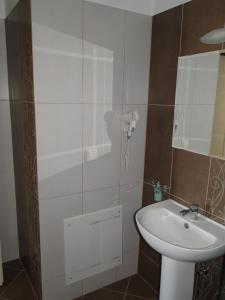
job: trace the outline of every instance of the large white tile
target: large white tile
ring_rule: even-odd
[[[46,198],[67,195],[82,192],[82,105],[76,104],[69,104],[65,105],[59,104],[36,104],[36,119],[37,141],[38,167],[38,176],[39,198]]]
[[[8,237],[1,239],[2,253],[3,262],[12,261],[10,260],[18,259],[19,257],[18,239],[18,237],[16,236],[11,236],[13,237]]]
[[[139,234],[136,227],[134,217],[137,210],[141,207],[142,199],[142,195],[143,185],[141,184],[134,184],[129,185],[121,186],[120,191],[120,199],[121,203],[123,206],[123,253],[129,252],[139,247]]]
[[[6,56],[0,55],[0,100],[4,99],[9,99],[8,79],[8,73],[7,60]]]
[[[5,173],[13,172],[13,157],[12,144],[12,140],[11,135],[2,135],[0,134],[1,143],[0,144],[0,174]]]
[[[103,272],[92,277],[88,278],[83,281],[83,293],[84,295],[90,293],[103,287],[111,284],[117,281],[116,278],[117,268],[114,268],[114,269],[104,272]]]
[[[0,100],[3,99],[9,99],[8,80],[8,74],[7,59],[6,48],[6,44],[5,27],[4,20],[0,20]]]
[[[109,103],[118,104],[122,103],[123,85],[124,52],[124,41],[125,19],[125,12],[121,10],[85,1],[84,4],[84,101],[87,103]]]
[[[85,104],[84,121],[84,163],[83,176],[84,191],[88,191],[107,187],[119,185],[120,167],[121,137],[121,127],[120,123],[121,117],[121,106],[114,105],[92,104]]]
[[[136,249],[130,252],[125,253],[123,256],[123,264],[117,268],[116,281],[118,281],[131,276],[137,273],[138,267],[138,262],[139,248]]]
[[[35,97],[35,101],[38,102],[45,103],[49,102],[56,103],[82,103],[81,87],[82,83],[81,74],[81,63],[82,63],[80,58],[72,57],[66,54],[49,53],[45,53],[40,50],[34,49],[34,75]]]
[[[120,183],[121,185],[144,181],[143,180],[144,172],[145,146],[146,136],[146,126],[148,105],[127,105],[123,112],[123,116],[126,116],[126,114],[133,111],[138,113],[139,119],[136,124],[135,131],[131,139],[127,140],[127,126],[124,126],[124,119],[122,126],[123,131],[122,134],[122,142],[121,165],[121,174]],[[125,157],[128,151],[128,161]]]
[[[43,281],[48,280],[60,275],[61,276],[65,273],[64,250],[64,219],[76,216],[82,214],[82,194],[73,195],[61,198],[50,199],[39,201],[40,228],[41,248],[42,270],[42,277]]]
[[[0,200],[1,198],[0,220],[0,240],[3,238],[12,237],[17,236],[17,223],[16,204],[15,193],[14,178],[14,174],[12,173],[8,173],[6,174],[0,174],[0,189],[1,193]]]
[[[6,42],[5,27],[5,23],[3,19],[0,19],[0,56],[2,56],[6,57]]]
[[[11,122],[10,109],[10,105],[9,101],[0,101],[0,134],[3,135],[11,135]]]
[[[120,198],[119,197],[119,187],[110,187],[108,188],[95,190],[87,192],[84,192],[83,198],[84,208],[84,213],[89,213],[104,209],[110,208],[119,205]]]
[[[57,276],[43,283],[42,287],[43,293],[43,300],[68,300],[75,299],[81,296],[82,294],[82,282],[78,282],[70,285],[66,285],[64,276]]]
[[[67,0],[63,1],[59,0],[40,0],[38,1],[32,0],[32,14],[33,46],[34,84],[35,100],[38,102],[61,102],[80,103],[82,100],[82,59],[82,18],[83,6],[81,0]]]
[[[151,32],[152,18],[148,16],[143,15],[130,12],[127,12],[126,19],[126,30],[125,53],[125,72],[124,95],[124,103],[129,104],[148,104],[149,77],[150,61]]]
[[[12,145],[11,124],[11,119],[10,112],[9,101],[0,101],[0,141],[1,139],[0,148],[0,174],[7,173],[12,173],[13,171],[13,158]]]

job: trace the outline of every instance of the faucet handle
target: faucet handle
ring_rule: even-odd
[[[199,205],[197,204],[192,204],[190,207],[190,211],[193,212],[194,212],[198,213],[199,211]]]

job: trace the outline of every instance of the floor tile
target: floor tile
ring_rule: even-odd
[[[138,273],[149,285],[151,287],[156,291],[159,291],[160,287],[160,281],[161,267],[152,262],[151,260],[140,252],[139,259],[139,264]]]
[[[5,267],[19,270],[23,270],[24,269],[22,264],[21,260],[17,259],[15,260],[14,260],[4,263],[4,265]]]
[[[128,295],[125,297],[125,300],[144,300],[142,299],[151,300],[158,300],[158,298],[153,297],[155,298],[147,298],[139,297]]]
[[[23,300],[27,299],[32,300],[37,300],[37,299],[34,294],[30,284],[25,273],[26,272],[21,272],[21,273],[11,284],[2,294],[1,297],[5,298],[9,298],[11,300]]]
[[[129,280],[129,278],[125,278],[127,279],[124,279],[120,281],[114,283],[108,286],[104,287],[104,289],[108,290],[112,290],[120,292],[125,293]]]
[[[87,295],[82,299],[87,300],[123,300],[124,295],[117,292],[115,292],[104,290],[103,289]]]
[[[0,286],[0,298],[2,294],[9,285],[19,274],[20,272],[21,274],[21,270],[14,269],[8,268],[4,266],[3,269],[4,278],[4,282],[3,286]]]
[[[125,300],[138,300],[143,299],[145,298],[140,298],[135,296],[127,295],[125,298]]]
[[[138,275],[134,275],[131,279],[131,280],[128,287],[127,294],[130,295],[142,297],[149,299],[154,299],[156,296],[156,294],[152,288],[141,279]]]

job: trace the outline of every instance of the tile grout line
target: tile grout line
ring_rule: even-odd
[[[151,299],[153,298],[149,299],[149,297],[147,297],[139,296],[128,293],[127,296],[129,297],[130,296],[135,298],[135,300],[140,300],[138,299],[143,300],[154,300],[156,299]]]
[[[181,22],[181,26],[180,30],[181,28],[180,36],[179,51],[179,56],[181,56],[182,46],[183,31],[183,27],[184,13],[184,3],[182,6],[182,11]]]
[[[122,80],[123,86],[122,90],[121,109],[120,114],[121,112],[120,125],[120,129],[121,133],[120,140],[120,164],[119,181],[118,179],[119,185],[119,203],[121,206],[121,183],[122,173],[124,161],[122,158],[123,156],[123,117],[124,109],[125,103],[124,105],[125,95],[125,77],[126,59],[126,42],[127,34],[126,30],[127,22],[127,11],[125,11],[124,14],[124,29],[123,36],[124,34],[123,49],[123,60],[124,58],[123,67],[123,76]]]
[[[84,121],[85,116],[84,111],[85,107],[84,100],[84,29],[85,25],[84,18],[84,0],[82,0],[82,95],[81,93],[82,99],[82,119],[81,123],[82,127],[82,166],[82,175],[81,173],[82,179],[82,189],[81,193],[82,201],[82,214],[84,214],[84,127],[85,119]],[[84,280],[82,280],[81,283],[82,299],[84,299]]]
[[[179,50],[179,56],[181,55],[182,45],[183,31],[183,27],[184,11],[184,3],[182,6],[182,13],[181,18],[180,31],[181,29],[180,33]],[[172,183],[173,170],[174,156],[174,150],[172,146],[171,145],[172,149],[171,158],[170,175],[170,181],[169,183],[170,187],[169,185],[170,191],[169,189],[169,194],[171,193]],[[175,104],[174,105],[175,107]]]
[[[210,156],[209,160],[209,164],[208,177],[207,183],[206,196],[204,207],[205,211],[207,211],[207,206],[208,198],[209,188],[210,178],[212,163],[212,159]]]
[[[167,104],[153,103],[148,103],[150,104],[146,104],[146,106],[151,107],[151,106],[156,107],[175,107],[175,104]],[[134,105],[136,104],[131,104]],[[138,105],[137,103],[136,105]]]
[[[153,259],[150,258],[152,257],[150,257],[141,250],[140,249],[140,254],[142,254],[146,259],[152,263],[157,267],[160,268],[160,264],[156,263]]]
[[[180,30],[180,34],[179,49],[179,56],[181,55],[182,45],[183,31],[183,27],[184,11],[184,3],[182,6],[181,22],[180,27],[181,32]],[[173,167],[174,159],[174,150],[172,146],[171,147],[172,149],[171,158],[170,175],[169,186],[170,184],[169,189],[170,187],[169,194],[170,194],[172,186]],[[175,107],[175,103],[173,106]]]
[[[20,270],[22,271],[18,273],[15,277],[8,285],[4,290],[3,288],[2,294],[0,291],[0,298],[7,290],[8,292],[8,290],[11,286],[17,279],[24,271],[25,270]]]
[[[26,270],[24,270],[25,276],[26,277],[29,284],[32,290],[34,295],[35,295],[36,299],[37,300],[38,300],[38,297],[32,283],[30,278],[27,273]]]
[[[158,294],[157,290],[146,280],[145,281],[144,277],[142,277],[138,272],[137,274],[146,284],[147,285],[157,294]]]
[[[82,105],[82,121],[81,119],[82,127],[82,141],[81,139],[82,145],[82,175],[81,173],[82,179],[82,192],[81,190],[82,198],[82,214],[84,214],[84,195],[83,197],[84,189],[84,121],[84,112],[85,104],[80,104]],[[81,95],[82,99],[82,103],[83,103],[84,97],[84,29],[85,25],[84,18],[84,0],[82,0],[82,93]],[[82,282],[82,296],[83,294],[83,280]]]
[[[190,205],[193,203],[189,202],[181,197],[176,195],[172,193],[170,193],[171,196],[176,198],[185,203],[183,205],[187,204],[185,205]],[[204,212],[206,212],[205,209],[200,207],[200,210]]]
[[[74,100],[61,102],[57,101],[54,102],[54,98],[52,101],[46,100],[48,101],[42,100],[38,100],[34,102],[26,100],[11,100],[12,103],[26,103],[34,105],[98,105],[113,106],[117,106],[119,107],[128,105],[128,106],[132,105],[133,106],[152,106],[156,105],[161,106],[175,106],[172,104],[164,104],[150,103],[152,104],[146,103],[133,103],[129,104],[125,103],[116,103],[104,102],[100,101],[94,102],[83,101],[75,102]],[[8,100],[1,100],[0,98],[0,103],[3,102],[11,102]]]
[[[126,298],[129,286],[130,285],[131,277],[129,277],[126,289],[125,290],[123,300],[127,299]]]
[[[101,290],[102,290],[115,293],[117,294],[124,295],[124,292],[117,290],[112,289],[105,287],[101,288],[100,289]],[[95,292],[99,290],[99,289],[97,290],[93,292]]]
[[[183,202],[185,202],[185,204],[189,205],[192,203],[190,202],[189,202],[181,197],[173,194],[174,193],[170,193],[170,195],[175,197],[182,201]],[[210,219],[213,219],[211,217],[213,217],[214,217],[222,221],[223,225],[224,223],[224,219],[212,213],[211,212],[210,217],[211,215]],[[204,210],[206,209],[200,208],[201,211],[205,213],[208,213],[208,211]]]
[[[169,188],[169,195],[171,192],[172,186],[172,182],[173,170],[174,156],[174,150],[172,146],[171,147],[172,149],[171,154],[171,158],[170,173]]]
[[[23,271],[24,270],[24,268],[21,268],[19,269],[19,268],[10,267],[10,266],[4,265],[4,267],[5,269],[14,270],[14,271]],[[4,263],[3,263],[4,264]]]

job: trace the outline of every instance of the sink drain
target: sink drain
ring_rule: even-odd
[[[188,223],[184,223],[184,227],[185,229],[189,229],[189,224]]]

